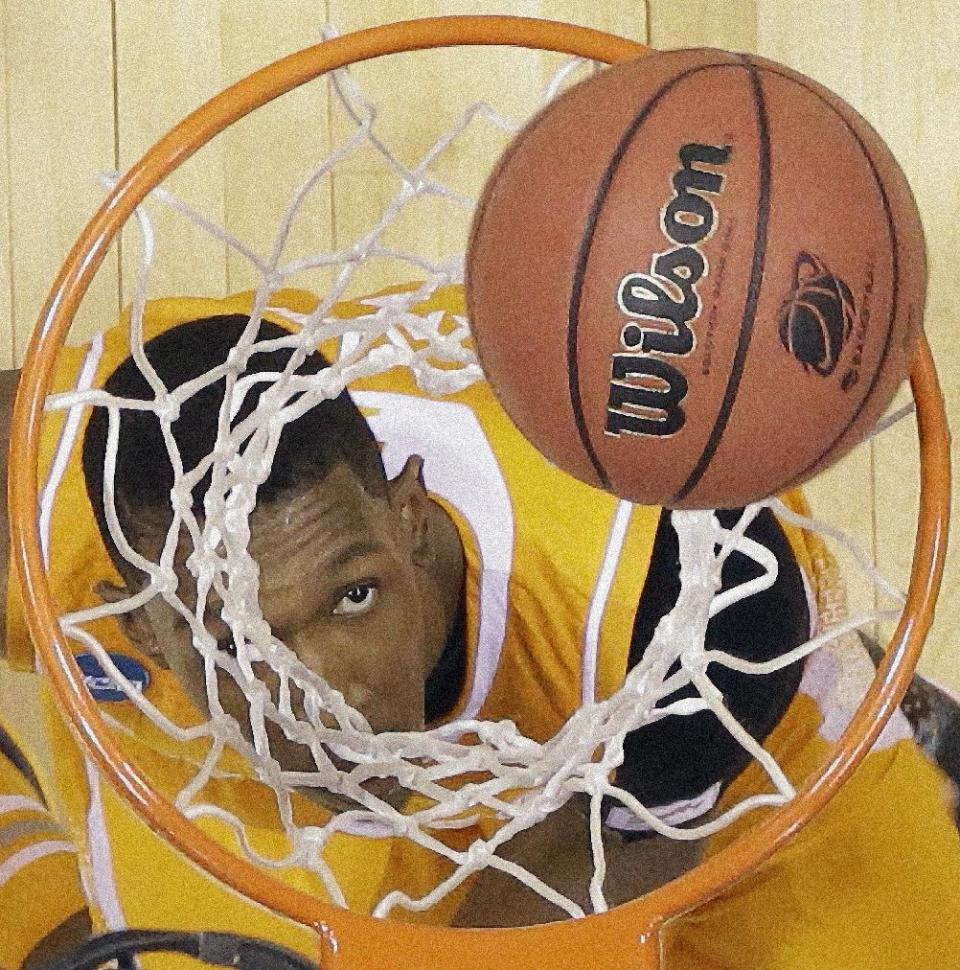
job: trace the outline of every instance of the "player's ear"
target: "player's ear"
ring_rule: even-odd
[[[433,557],[428,540],[428,504],[430,500],[427,494],[423,477],[423,458],[417,455],[411,455],[408,459],[400,473],[388,483],[391,505],[399,516],[402,523],[412,538],[414,562],[422,566]]]
[[[130,611],[117,614],[115,618],[127,639],[141,652],[152,657],[160,656],[160,650],[155,631],[148,618],[146,609],[142,606]],[[106,580],[96,584],[94,591],[105,603],[118,603],[136,594],[126,586],[117,585]]]

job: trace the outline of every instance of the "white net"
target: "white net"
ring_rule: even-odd
[[[679,841],[705,838],[757,807],[781,805],[794,795],[794,785],[775,760],[731,714],[708,672],[711,665],[760,676],[799,662],[825,645],[835,650],[853,630],[896,615],[903,596],[887,584],[881,586],[892,607],[847,618],[840,583],[821,562],[819,630],[806,644],[759,664],[705,647],[709,619],[773,585],[778,569],[774,554],[745,534],[765,505],[749,506],[731,529],[709,511],[675,512],[671,518],[679,540],[681,592],[674,606],[660,622],[649,647],[612,697],[584,703],[548,741],[532,740],[517,723],[464,718],[424,731],[374,733],[363,715],[273,632],[260,607],[260,566],[251,551],[251,520],[285,426],[360,379],[404,366],[429,395],[453,394],[483,377],[470,345],[466,320],[414,309],[443,287],[463,283],[463,251],[436,258],[398,249],[388,242],[389,228],[419,200],[434,198],[464,222],[476,199],[449,187],[434,173],[436,163],[469,132],[514,133],[522,124],[481,101],[470,105],[416,165],[404,164],[377,132],[377,110],[347,69],[329,79],[353,133],[303,180],[282,216],[270,252],[259,253],[161,187],[149,203],[176,211],[248,261],[259,279],[249,322],[224,365],[170,391],[144,352],[144,321],[157,247],[149,205],[137,211],[143,258],[129,325],[129,350],[152,391],[150,401],[121,399],[93,387],[53,395],[46,406],[53,412],[104,409],[109,417],[103,498],[110,533],[118,551],[149,580],[135,596],[61,616],[63,633],[92,656],[148,719],[178,744],[208,743],[192,778],[176,793],[175,804],[188,820],[216,817],[234,830],[250,862],[268,869],[306,868],[319,876],[331,901],[348,905],[341,875],[325,851],[338,832],[406,840],[449,863],[434,887],[416,896],[388,888],[373,908],[374,915],[429,910],[482,869],[498,869],[533,890],[571,918],[584,915],[585,907],[507,857],[509,842],[578,796],[587,803],[593,868],[584,874],[590,911],[605,911],[604,807],[617,806],[641,827]],[[674,824],[615,783],[628,734],[647,724],[709,710],[766,774],[766,788],[696,823]],[[204,671],[208,719],[186,728],[172,720],[130,682],[91,627],[103,619],[131,613],[154,599],[163,599],[189,628]],[[121,412],[146,408],[157,416],[174,473],[167,541],[154,561],[124,535],[113,486]],[[363,150],[398,177],[401,187],[369,231],[337,250],[289,257],[287,241],[303,204],[343,162]],[[229,749],[240,754],[271,792],[291,851],[282,858],[259,851],[238,816],[203,795]],[[196,465],[186,468],[172,429],[185,401],[221,380],[225,386],[214,449]],[[346,321],[332,312],[364,269],[379,260],[404,267],[418,285],[368,301],[369,311]],[[297,313],[272,306],[272,296],[319,267],[332,271],[332,281],[313,312]],[[299,825],[292,800],[309,788],[348,800],[324,825]],[[757,564],[758,578],[721,592],[721,570],[734,550]],[[311,752],[311,770],[289,771],[272,748],[273,730]],[[245,375],[253,354],[281,348],[291,351],[283,373]],[[319,345],[339,340],[340,356],[318,374],[297,374],[297,368]],[[223,677],[240,689],[248,700],[250,725],[245,729],[222,702]],[[190,538],[191,595],[186,594],[177,575],[177,546],[184,534]],[[783,522],[812,531],[823,528],[775,499],[768,504]],[[257,338],[264,313],[285,318],[290,334],[267,341]],[[547,100],[589,65],[571,61],[551,80],[544,95]],[[229,626],[233,649],[225,652],[207,627],[213,611]],[[480,818],[495,821],[466,847],[448,834],[474,826]],[[408,798],[380,797],[369,781],[396,778]],[[194,507],[193,491],[209,475],[202,511]],[[249,414],[235,421],[254,387],[261,392]],[[54,475],[45,502],[57,501]],[[263,664],[274,674],[271,687],[262,676]],[[668,700],[690,686],[694,696]],[[843,534],[825,530],[846,546]]]

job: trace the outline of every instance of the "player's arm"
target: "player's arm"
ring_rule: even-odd
[[[624,762],[617,774],[617,783],[651,808],[668,809],[674,821],[688,821],[701,816],[713,806],[723,788],[749,764],[750,755],[711,712],[704,711],[690,716],[666,718],[630,733],[625,740]],[[774,554],[779,564],[776,579],[769,587],[730,606],[713,617],[707,629],[706,646],[751,661],[768,661],[801,645],[811,636],[811,618],[803,576],[785,533],[769,509],[762,510],[748,527],[746,537]],[[741,673],[717,664],[710,666],[709,677],[723,694],[726,707],[755,739],[762,742],[781,719],[796,695],[802,674],[801,663],[761,676]],[[631,669],[640,662],[661,618],[675,605],[680,589],[678,540],[668,514],[664,514],[658,527],[647,576],[634,622],[628,665]],[[730,590],[760,577],[764,570],[749,556],[737,550],[730,554],[723,567],[722,590]],[[739,519],[739,510],[718,512],[721,525],[731,529]],[[633,830],[633,822],[620,809],[607,822]],[[664,704],[696,695],[692,685],[665,699]]]
[[[77,945],[90,935],[91,925],[78,867],[75,848],[46,805],[29,762],[5,732],[0,729],[0,967],[9,968],[37,966]]]

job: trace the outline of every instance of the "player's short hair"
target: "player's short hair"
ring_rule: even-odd
[[[346,391],[321,403],[284,427],[268,479],[258,489],[258,504],[276,503],[289,493],[320,482],[336,465],[345,464],[369,493],[384,496],[388,488],[379,448],[370,427]],[[150,522],[171,523],[170,493],[175,479],[158,417],[153,411],[122,409],[114,485],[120,526],[136,548],[133,538],[142,532],[136,520],[147,513]],[[250,319],[240,314],[209,317],[178,325],[145,343],[146,356],[164,384],[170,391],[224,363]],[[213,450],[225,387],[225,377],[203,388],[184,402],[171,428],[186,471],[192,469]],[[108,552],[122,574],[129,578],[134,568],[123,558],[109,534],[104,509],[103,481],[108,422],[107,409],[97,406],[91,415],[83,442],[82,463],[88,495]],[[134,358],[128,356],[104,383],[104,390],[119,398],[150,400],[155,396]],[[244,374],[282,372],[293,350],[283,348],[251,355]],[[315,350],[294,372],[301,375],[316,374],[330,365],[320,352]],[[233,424],[243,420],[254,408],[266,384],[256,384],[246,396]],[[193,488],[193,512],[200,517],[210,481],[209,473]],[[257,340],[274,340],[288,333],[275,323],[261,321]]]

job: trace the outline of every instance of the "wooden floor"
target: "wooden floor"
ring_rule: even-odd
[[[0,132],[0,365],[18,364],[50,281],[80,227],[103,195],[95,173],[126,168],[180,117],[232,82],[274,59],[319,40],[325,21],[343,32],[400,19],[454,13],[510,13],[571,21],[616,32],[663,48],[704,45],[758,52],[812,75],[845,96],[884,135],[911,180],[925,220],[931,271],[926,325],[954,420],[960,419],[960,282],[954,260],[960,246],[960,68],[960,1],[816,0],[803,4],[777,0],[516,0],[512,4],[478,0],[164,0],[147,4],[129,0],[2,0]],[[170,187],[213,220],[260,247],[268,246],[282,198],[343,133],[323,85],[313,85],[273,104],[209,146],[173,180]],[[487,97],[518,118],[528,114],[557,60],[525,52],[459,51],[398,57],[356,73],[381,106],[383,129],[400,151],[415,159],[471,97]],[[914,424],[909,420],[859,450],[810,489],[818,510],[853,532],[888,576],[902,583],[911,556],[917,473]],[[313,250],[336,244],[367,225],[374,210],[395,193],[395,184],[360,153],[318,192],[294,236]],[[173,217],[159,217],[165,258],[155,272],[153,293],[220,294],[251,285],[245,261]],[[109,325],[132,291],[137,271],[135,238],[129,233],[107,260],[82,311],[75,337]],[[953,596],[960,560],[953,554],[938,618],[922,669],[960,691],[960,598]],[[491,163],[468,144],[444,161],[449,179],[476,186]],[[464,231],[432,222],[428,210],[408,232],[429,247],[442,249]],[[854,603],[872,601],[871,587],[850,573]]]

